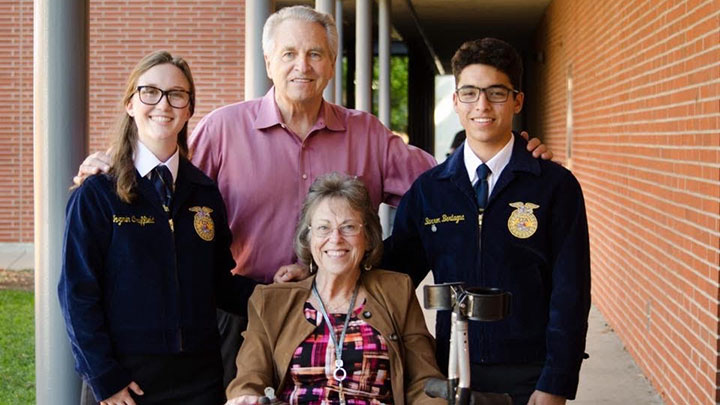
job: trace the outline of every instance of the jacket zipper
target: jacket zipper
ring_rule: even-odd
[[[484,209],[478,207],[478,241],[477,264],[479,273],[481,285],[485,285],[484,275],[482,271],[482,231],[483,223]],[[484,352],[482,353],[480,358],[485,358]],[[485,336],[482,336],[483,341],[485,340]],[[485,335],[484,329],[481,333]]]
[[[177,334],[179,342],[180,353],[184,351],[184,338],[180,324],[181,320],[181,299],[180,294],[181,292],[179,280],[179,274],[176,253],[177,255],[176,236],[174,230],[174,221],[172,217],[172,212],[164,206],[167,216],[168,214],[168,224],[171,232],[173,249],[173,266],[175,274],[175,280],[177,296]]]

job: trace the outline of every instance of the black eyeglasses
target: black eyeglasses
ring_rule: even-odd
[[[503,103],[507,101],[511,93],[519,94],[518,90],[511,89],[502,85],[496,85],[485,88],[480,88],[470,85],[456,89],[457,96],[460,102],[467,103],[473,103],[479,100],[481,93],[485,93],[487,100],[492,103]]]
[[[143,104],[150,105],[157,105],[162,99],[165,96],[170,106],[178,109],[186,107],[190,102],[192,96],[190,92],[183,90],[164,90],[151,86],[138,86],[137,91],[140,100]]]

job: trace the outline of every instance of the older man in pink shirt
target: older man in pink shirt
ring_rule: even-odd
[[[426,152],[404,143],[400,137],[394,135],[371,114],[342,107],[322,100],[322,92],[333,75],[338,42],[337,30],[332,17],[302,5],[282,9],[269,17],[263,29],[263,48],[267,71],[274,85],[263,98],[232,104],[213,111],[199,122],[190,139],[191,161],[217,182],[225,202],[233,235],[232,249],[237,265],[234,271],[268,284],[279,269],[294,271],[293,234],[302,202],[312,181],[319,175],[334,171],[358,175],[365,183],[376,207],[383,201],[394,206],[421,173],[435,165],[435,159]],[[239,332],[245,327],[223,314],[219,318],[224,341],[223,354],[227,381],[234,376],[234,358],[240,343]],[[96,152],[85,160],[75,181],[109,167],[108,156]],[[529,147],[538,157],[547,149],[533,138]],[[550,158],[553,154],[546,152],[543,157]]]
[[[193,151],[192,162],[217,182],[227,207],[230,226],[234,236],[232,248],[237,265],[235,271],[262,282],[270,283],[280,266],[295,262],[292,246],[294,229],[303,200],[311,183],[318,175],[336,171],[358,176],[367,186],[374,205],[378,207],[382,201],[395,206],[418,175],[435,165],[434,159],[422,150],[405,144],[400,137],[394,135],[372,115],[348,109],[322,101],[316,122],[303,137],[295,133],[284,123],[276,94],[278,89],[272,88],[263,98],[226,106],[207,115],[197,126],[190,140],[190,147]]]
[[[434,159],[424,151],[405,144],[370,114],[341,107],[323,100],[322,92],[333,75],[337,48],[337,31],[332,17],[306,7],[297,6],[282,9],[268,18],[263,31],[263,48],[268,75],[275,85],[263,98],[225,106],[207,115],[196,127],[190,139],[190,148],[193,152],[192,162],[217,182],[227,207],[230,226],[233,234],[232,251],[237,264],[235,272],[269,283],[280,266],[294,263],[293,234],[303,200],[312,181],[319,175],[333,171],[338,171],[359,176],[367,186],[376,207],[382,202],[396,204],[418,175],[435,165]],[[227,383],[235,371],[233,361],[241,341],[239,334],[245,322],[219,310],[218,320],[223,338],[223,359]]]

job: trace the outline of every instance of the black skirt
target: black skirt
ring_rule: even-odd
[[[225,403],[225,395],[222,384],[222,376],[223,370],[219,352],[210,352],[206,353],[184,353],[165,355],[143,355],[123,356],[119,362],[130,371],[133,379],[143,391],[144,395],[132,396],[138,404],[165,404],[212,405]]]
[[[120,363],[130,371],[133,379],[145,393],[141,396],[132,394],[138,405],[163,404],[213,405],[226,403],[222,381],[223,370],[219,352],[209,352],[207,353],[184,353],[168,355],[135,355],[121,356]]]

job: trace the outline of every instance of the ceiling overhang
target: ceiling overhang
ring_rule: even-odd
[[[435,55],[446,71],[450,73],[450,61],[456,49],[465,41],[488,36],[495,37],[511,42],[516,46],[526,43],[531,39],[542,18],[545,11],[551,0],[391,0],[392,24],[396,32],[408,43],[421,44],[427,48],[429,55]],[[348,28],[354,26],[355,0],[344,0],[343,5],[343,19]],[[314,1],[301,1],[279,0],[275,2],[277,7],[299,4],[314,6]]]

